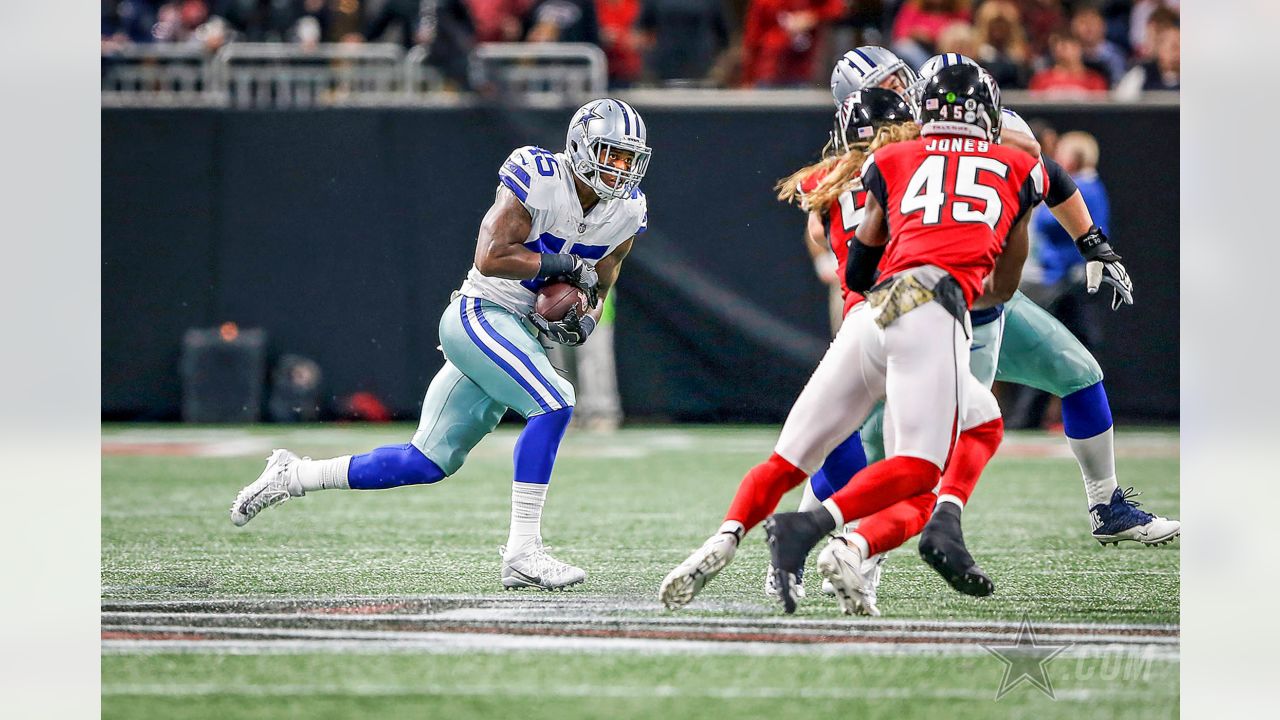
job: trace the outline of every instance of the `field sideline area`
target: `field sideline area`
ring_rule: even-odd
[[[506,425],[481,443],[460,473],[435,486],[371,492],[319,492],[268,510],[243,529],[231,526],[226,510],[238,490],[258,475],[272,447],[321,458],[408,440],[411,425],[206,427],[106,424],[102,432],[102,705],[104,718],[466,717],[577,718],[658,717],[787,718],[846,717],[1174,717],[1179,709],[1179,545],[1101,547],[1090,537],[1079,473],[1061,436],[1010,432],[965,514],[968,545],[996,582],[996,595],[979,601],[956,594],[917,558],[914,541],[889,556],[880,593],[881,619],[842,617],[834,600],[820,595],[811,556],[809,594],[796,616],[787,616],[761,594],[767,552],[759,529],[748,535],[735,560],[684,612],[667,612],[656,599],[662,577],[717,528],[742,474],[771,451],[777,427],[640,427],[605,436],[571,430],[562,446],[542,526],[553,554],[588,570],[587,583],[560,593],[504,592],[500,586],[498,546],[507,539],[514,426]],[[1121,487],[1139,487],[1144,509],[1177,518],[1179,511],[1177,432],[1129,429],[1116,437]],[[1028,621],[1039,646],[1066,648],[1043,666],[1056,700],[1024,678],[996,702],[1008,664],[996,653],[1015,643]],[[783,509],[795,508],[799,490],[783,498]]]

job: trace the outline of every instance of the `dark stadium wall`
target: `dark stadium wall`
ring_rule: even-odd
[[[285,112],[107,109],[102,112],[103,416],[109,419],[176,419],[180,407],[179,346],[184,328],[231,321],[268,330],[271,354],[298,353],[320,362],[329,398],[366,390],[382,398],[399,416],[415,417],[423,391],[443,360],[436,349],[438,316],[472,261],[476,229],[496,187],[496,169],[510,149],[526,143],[561,148],[566,111],[368,109]],[[803,216],[773,200],[773,181],[812,159],[830,122],[824,109],[651,109],[644,112],[655,154],[644,187],[650,206],[650,227],[627,262],[618,289],[617,333],[619,376],[625,411],[634,419],[780,421],[828,343],[825,298],[802,243]],[[1135,280],[1137,306],[1106,314],[1106,345],[1099,351],[1115,413],[1134,420],[1178,420],[1178,114],[1176,108],[1044,107],[1024,113],[1063,130],[1082,129],[1097,135],[1102,149],[1101,174],[1111,193],[1114,241]]]

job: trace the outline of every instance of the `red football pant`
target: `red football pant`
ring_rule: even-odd
[[[764,462],[751,469],[743,479],[724,520],[741,522],[747,532],[774,512],[783,495],[807,479],[807,474],[775,453]]]
[[[953,495],[966,504],[985,466],[997,449],[1003,436],[1003,419],[996,419],[961,433],[944,474],[939,494]],[[937,498],[931,491],[902,501],[861,520],[856,532],[866,540],[871,554],[881,553],[899,547],[922,530],[931,516]]]
[[[924,493],[932,493],[941,475],[941,470],[934,462],[916,457],[899,455],[871,464],[855,475],[847,485],[829,498],[840,510],[845,522],[868,517],[903,500],[913,498]]]
[[[860,521],[855,532],[865,539],[869,548],[869,555],[885,552],[899,547],[922,530],[932,514],[936,499],[934,493],[930,491],[899,502]]]
[[[961,433],[950,458],[946,469],[943,473],[939,495],[951,495],[960,499],[963,505],[967,503],[985,467],[995,453],[1002,440],[1003,434],[1003,419],[998,417],[993,420],[965,431]]]

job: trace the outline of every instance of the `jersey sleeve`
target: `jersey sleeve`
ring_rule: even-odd
[[[875,154],[871,153],[865,160],[860,173],[861,186],[868,194],[876,197],[882,208],[888,208],[887,186],[883,175],[877,162]]]
[[[498,169],[499,183],[509,189],[521,202],[533,216],[552,209],[556,187],[560,181],[559,173],[564,172],[553,154],[536,146],[524,146],[513,151]]]
[[[1034,137],[1034,134],[1028,123],[1017,113],[1007,108],[1002,108],[1001,119],[1001,123],[1002,130],[1009,130],[1019,132]]]
[[[1048,189],[1045,195],[1045,202],[1051,207],[1055,207],[1066,201],[1076,193],[1079,188],[1072,178],[1060,164],[1050,158],[1041,157],[1048,175]]]
[[[1048,191],[1050,179],[1043,161],[1037,159],[1024,180],[1019,190],[1019,209],[1013,224],[1017,224],[1025,214],[1033,209],[1044,200]]]

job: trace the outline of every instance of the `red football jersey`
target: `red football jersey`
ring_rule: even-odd
[[[879,199],[888,221],[890,239],[879,267],[881,280],[910,268],[928,264],[942,267],[958,281],[970,306],[982,292],[983,281],[992,270],[1013,225],[1041,201],[1049,183],[1043,163],[1022,151],[969,137],[936,135],[885,146],[868,158],[862,169],[862,185]]]
[[[845,272],[848,254],[848,243],[854,236],[857,227],[861,222],[865,213],[866,192],[856,185],[854,190],[844,192],[822,212],[828,244],[837,260],[836,272],[840,285],[844,302],[844,314],[848,313],[857,303],[862,301],[863,296],[850,290],[846,285]],[[820,170],[806,177],[799,185],[799,189],[802,194],[812,192],[826,175],[826,171]]]

